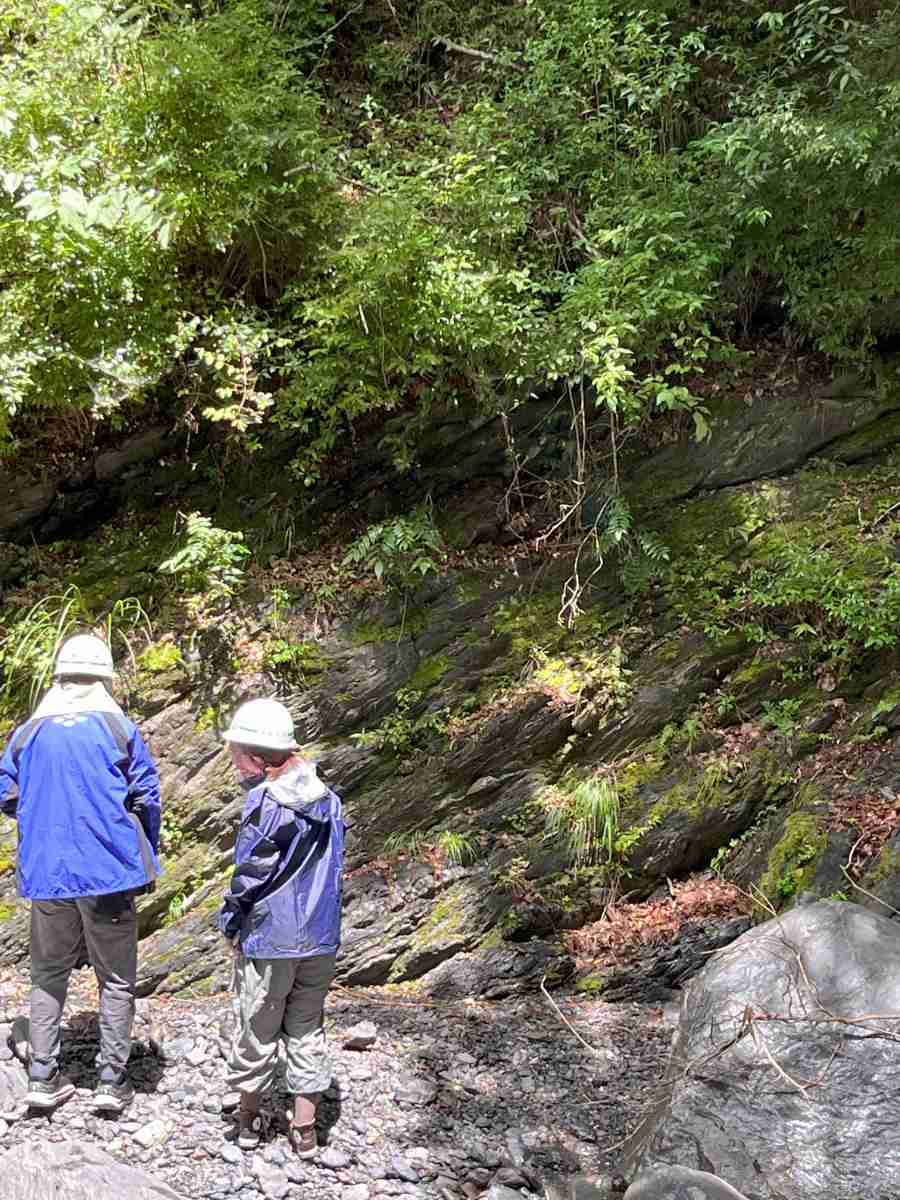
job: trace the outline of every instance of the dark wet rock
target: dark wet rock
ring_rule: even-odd
[[[537,990],[544,979],[548,987],[558,986],[573,976],[575,969],[574,961],[551,944],[535,941],[516,946],[502,946],[467,954],[460,954],[426,974],[418,983],[424,993],[437,999],[450,999],[468,996],[481,996],[488,999],[498,999]]]
[[[606,1001],[635,1001],[643,1003],[655,1003],[671,999],[675,991],[705,967],[712,953],[730,944],[752,926],[750,917],[712,918],[702,922],[686,922],[672,939],[643,949],[634,962],[625,967],[609,969],[591,976],[599,984],[598,991]]]
[[[784,395],[774,394],[759,397],[751,406],[736,398],[716,413],[710,438],[703,442],[671,444],[640,463],[636,482],[653,478],[653,503],[662,504],[705,490],[728,487],[751,480],[786,473],[831,444],[833,454],[839,457],[841,440],[890,417],[893,410],[890,400],[877,396],[874,390],[861,382],[852,386],[849,394],[829,386],[794,397],[791,404]]]
[[[679,1028],[663,1094],[633,1138],[626,1157],[636,1172],[676,1165],[713,1172],[756,1200],[892,1195],[900,1167],[900,1150],[893,1135],[900,1117],[896,1044],[900,1020],[888,1014],[900,1012],[900,931],[896,924],[852,903],[823,901],[799,907],[744,934],[692,981],[684,994]]]

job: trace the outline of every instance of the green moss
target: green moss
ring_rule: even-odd
[[[16,914],[17,906],[13,903],[2,901],[4,902],[0,902],[0,923],[6,922]]]
[[[349,640],[355,647],[373,643],[394,642],[401,640],[401,624],[388,626],[375,622],[364,622],[353,626],[349,633]],[[421,609],[411,609],[407,614],[402,626],[402,638],[415,638],[425,631],[427,623],[425,611]]]
[[[681,812],[695,819],[707,812],[720,806],[724,798],[724,790],[730,786],[731,782],[723,768],[714,765],[707,768],[701,775],[683,779],[669,787],[648,811],[643,822],[643,832],[656,827],[671,813]]]
[[[900,851],[891,849],[887,844],[882,849],[874,863],[867,872],[865,878],[865,885],[867,889],[871,889],[900,874]]]
[[[445,654],[438,654],[421,660],[416,670],[410,678],[406,686],[420,692],[426,692],[438,682],[449,670],[452,664],[450,657]]]
[[[575,990],[579,994],[594,998],[598,997],[602,992],[605,986],[605,978],[603,974],[599,972],[594,972],[577,980],[575,984]]]
[[[502,929],[498,923],[478,942],[477,949],[486,951],[502,947],[505,943]]]
[[[218,718],[218,709],[214,706],[207,706],[195,720],[195,730],[199,733],[216,727]]]
[[[664,766],[665,760],[663,755],[655,750],[651,750],[639,758],[633,760],[618,770],[616,778],[620,801],[620,808],[624,809],[640,788],[659,775]]]
[[[552,594],[538,593],[525,597],[515,597],[500,605],[493,615],[493,630],[495,634],[508,636],[511,640],[511,655],[522,662],[528,659],[537,644],[549,652],[564,645],[568,632],[556,620],[559,608],[559,597],[555,590]]]
[[[486,586],[485,582],[479,578],[469,579],[464,577],[457,582],[455,595],[460,604],[467,604],[472,603],[480,599],[485,590]]]
[[[729,683],[736,687],[743,688],[751,686],[762,678],[770,678],[781,673],[779,664],[775,663],[770,659],[760,658],[756,658],[729,676]]]
[[[351,629],[349,639],[353,645],[358,646],[374,643],[396,641],[400,630],[372,622],[358,624]]]
[[[165,641],[156,643],[150,646],[136,659],[140,669],[151,674],[159,674],[171,670],[183,662],[181,653],[175,642]]]
[[[895,686],[887,690],[879,699],[873,711],[872,716],[873,720],[883,714],[891,711],[900,704],[900,686]]]
[[[760,881],[759,888],[763,895],[778,909],[805,887],[814,874],[816,865],[826,848],[827,836],[812,813],[799,811],[789,815],[786,820],[782,837],[769,854],[766,870]]]
[[[450,888],[436,904],[427,917],[416,929],[408,951],[396,960],[390,974],[390,980],[395,981],[403,974],[410,959],[415,954],[452,940],[465,929],[467,918],[471,915],[470,886],[462,881]]]
[[[0,855],[0,874],[4,874],[15,870],[16,861],[12,855]]]
[[[656,651],[656,657],[659,662],[663,664],[671,664],[677,661],[681,657],[682,649],[682,641],[679,637],[666,643]]]

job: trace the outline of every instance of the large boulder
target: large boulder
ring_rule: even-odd
[[[117,1161],[93,1145],[77,1142],[45,1143],[17,1146],[0,1157],[0,1175],[4,1200],[180,1200],[179,1194],[149,1175]]]
[[[627,1174],[675,1166],[715,1173],[752,1200],[872,1200],[896,1196],[900,1167],[900,1052],[900,926],[850,902],[821,901],[795,909],[751,930],[718,954],[685,990],[676,1042],[659,1101],[632,1138],[625,1160]]]
[[[748,1200],[726,1182],[708,1173],[679,1167],[668,1167],[642,1176],[629,1187],[623,1200]]]

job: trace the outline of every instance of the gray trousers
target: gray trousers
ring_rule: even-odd
[[[271,1085],[277,1068],[279,1043],[284,1042],[287,1063],[286,1078],[288,1090],[293,1094],[312,1095],[325,1091],[331,1083],[332,1067],[324,1031],[324,1000],[335,972],[335,955],[324,955],[300,959],[249,959],[239,955],[235,961],[234,1032],[228,1066],[229,1086],[234,1089],[255,1094]]]
[[[33,901],[31,909],[31,963],[32,985],[30,1015],[31,1071],[34,1078],[50,1078],[57,1069],[60,1043],[60,1025],[71,971],[83,960],[85,949],[97,976],[100,991],[99,1012],[100,1050],[96,1061],[104,1079],[116,1080],[124,1074],[131,1049],[131,1033],[134,1015],[137,965],[137,922],[134,899],[125,892],[107,896],[57,901]]]

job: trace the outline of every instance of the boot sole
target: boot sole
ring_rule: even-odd
[[[72,1085],[51,1095],[49,1094],[29,1092],[25,1094],[25,1102],[29,1107],[41,1109],[53,1109],[71,1097],[75,1093],[76,1087]]]

